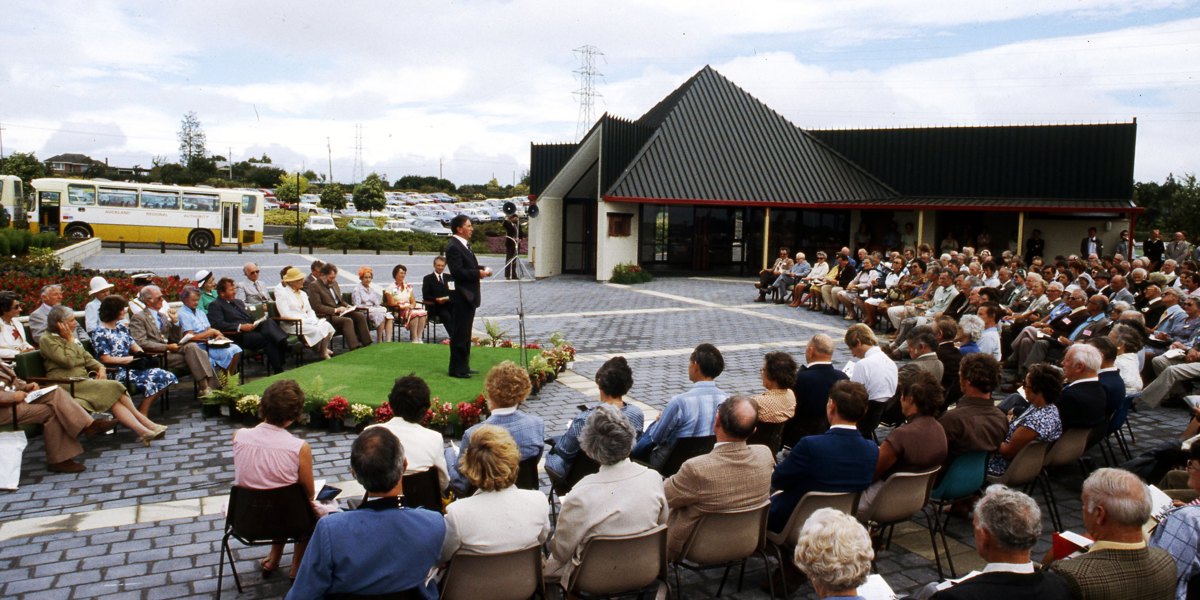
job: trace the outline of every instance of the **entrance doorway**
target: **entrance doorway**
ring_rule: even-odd
[[[239,218],[240,212],[240,204],[227,202],[221,204],[221,243],[237,244],[240,230]]]
[[[595,200],[563,199],[562,246],[562,269],[564,273],[595,274],[596,268],[596,230],[597,204]]]

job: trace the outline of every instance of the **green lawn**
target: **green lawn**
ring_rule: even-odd
[[[497,348],[475,347],[471,349],[471,366],[480,373],[467,380],[448,377],[449,346],[440,344],[385,343],[342,354],[327,361],[312,362],[273,376],[252,380],[242,387],[246,393],[261,395],[267,386],[279,379],[294,379],[305,389],[309,388],[316,377],[320,376],[327,391],[332,395],[342,395],[351,403],[361,403],[375,407],[385,402],[395,379],[414,372],[425,380],[430,387],[432,396],[456,403],[475,399],[483,390],[483,377],[492,366],[506,360],[519,361],[519,350],[515,348]],[[541,352],[537,350],[530,350],[530,357]]]

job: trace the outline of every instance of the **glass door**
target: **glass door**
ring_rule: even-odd
[[[236,202],[221,202],[221,243],[237,244],[240,230],[239,216],[240,212],[240,205]]]

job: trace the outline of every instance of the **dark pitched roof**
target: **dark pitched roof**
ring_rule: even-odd
[[[578,148],[579,144],[571,143],[561,143],[557,144],[531,144],[530,193],[535,196],[541,193],[551,181],[567,163]]]
[[[1093,199],[1132,199],[1136,122],[1116,124],[1084,125],[960,127],[841,130],[815,130],[811,133],[906,196],[1022,198],[1039,198],[1049,200]]]
[[[652,132],[628,165],[621,165],[623,157],[605,154],[600,158],[604,174],[610,174],[613,161],[620,166],[620,173],[604,193],[605,197],[662,200],[712,200],[740,204],[805,204],[823,202],[854,202],[896,196],[891,189],[811,136],[707,66],[634,123],[621,122],[622,133],[633,144],[652,127]],[[627,152],[629,145],[616,145]]]
[[[104,164],[99,161],[93,159],[84,154],[74,153],[65,153],[45,159],[46,163],[56,162],[82,164],[90,165],[93,164]]]

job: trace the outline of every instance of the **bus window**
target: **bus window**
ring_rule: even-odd
[[[70,205],[81,206],[90,206],[95,204],[95,200],[96,192],[94,187],[73,184],[68,186],[68,199]]]
[[[219,205],[219,196],[202,195],[185,193],[183,196],[183,209],[186,210],[208,212],[217,212]]]
[[[133,190],[116,189],[100,188],[98,196],[98,206],[126,208],[137,208],[137,192]]]
[[[242,195],[242,208],[241,210],[242,214],[252,214],[256,212],[257,208],[257,196],[253,195]]]
[[[177,210],[180,204],[179,195],[173,192],[143,191],[141,194],[141,199],[142,207],[147,209],[162,210]]]

